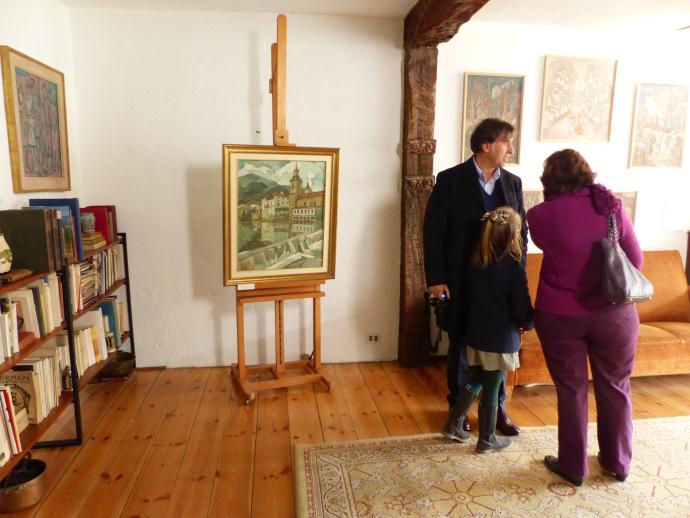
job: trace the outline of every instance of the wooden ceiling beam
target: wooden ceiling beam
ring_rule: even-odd
[[[460,26],[465,23],[482,7],[490,0],[419,0],[405,18],[404,37],[404,47],[434,46],[449,40],[456,34]]]

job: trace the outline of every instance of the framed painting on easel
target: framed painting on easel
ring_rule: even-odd
[[[507,161],[508,164],[519,164],[524,83],[524,76],[500,74],[465,73],[463,104],[462,158],[463,162],[471,157],[470,137],[476,126],[483,120],[490,117],[497,118],[510,123],[515,129],[513,135],[513,144],[514,152]]]
[[[223,145],[224,285],[326,279],[335,278],[335,256],[339,149],[331,148]]]
[[[61,72],[50,67],[7,46],[0,46],[0,55],[2,59],[2,74],[11,166],[14,192],[61,191],[70,191],[70,178],[66,121],[64,77]]]

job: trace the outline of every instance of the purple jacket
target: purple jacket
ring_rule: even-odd
[[[608,228],[607,216],[612,210],[616,213],[621,245],[631,262],[639,269],[643,261],[643,256],[630,219],[622,208],[620,200],[601,184],[595,184],[572,193],[553,195],[527,212],[530,238],[544,252],[535,306],[537,310],[560,315],[587,315],[611,306],[603,296],[600,289],[602,262],[598,241],[607,236]]]

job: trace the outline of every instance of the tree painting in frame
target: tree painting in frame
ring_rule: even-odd
[[[523,107],[524,76],[471,73],[465,73],[463,108],[463,128],[462,161],[469,159],[472,155],[470,144],[470,137],[476,126],[483,120],[490,117],[499,119],[509,122],[515,129],[513,136],[513,143],[514,153],[506,162],[512,164],[519,164],[522,111]]]
[[[224,285],[324,279],[334,278],[335,273],[335,253],[339,149],[333,148],[283,147],[223,145],[224,256]]]
[[[685,85],[640,84],[637,89],[637,94],[632,131],[630,158],[630,167],[673,167],[678,168],[682,166],[689,87]]]
[[[609,142],[616,69],[616,60],[553,56],[546,56],[545,62],[540,137],[541,141],[605,142]]]
[[[10,158],[14,192],[59,191],[70,191],[70,178],[65,103],[64,78],[62,73],[34,59],[6,46],[0,46],[4,97],[8,134]]]

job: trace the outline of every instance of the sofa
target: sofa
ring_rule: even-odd
[[[686,275],[680,254],[677,250],[645,251],[642,271],[653,284],[655,291],[652,299],[637,305],[641,323],[634,368],[632,376],[646,376],[690,373],[690,300]],[[532,330],[524,333],[520,357],[520,368],[509,375],[509,385],[522,385],[552,383],[536,332]],[[542,258],[542,254],[528,254],[526,266],[530,292],[533,303],[536,295]]]

